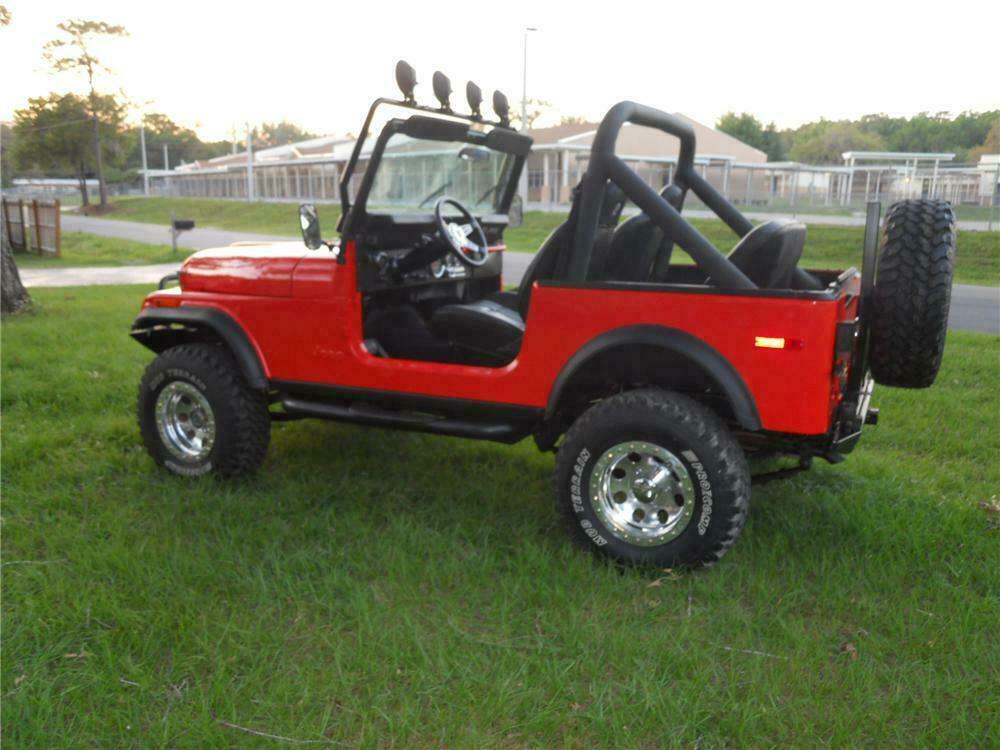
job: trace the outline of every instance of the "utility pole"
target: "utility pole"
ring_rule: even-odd
[[[253,133],[248,123],[246,129],[247,159],[247,193],[248,201],[252,202],[255,201],[255,183],[253,169]]]
[[[529,32],[537,31],[537,27],[525,27],[523,34],[523,57],[522,80],[521,117],[521,131],[528,130],[527,115],[527,50],[528,36]]]
[[[149,196],[149,181],[146,146],[144,122],[140,121],[140,137],[141,159],[143,178],[143,182],[144,196]]]
[[[527,117],[527,44],[529,32],[537,31],[537,27],[525,27],[523,34],[523,56],[522,79],[521,120],[521,130],[525,132],[528,128]],[[519,179],[518,192],[521,198],[522,205],[526,207],[528,200],[528,169],[527,165],[522,171]]]
[[[169,170],[169,165],[168,144],[164,142],[163,147],[163,156],[164,170]]]

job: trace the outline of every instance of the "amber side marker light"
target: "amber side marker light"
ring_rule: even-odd
[[[757,348],[774,349],[787,349],[800,350],[804,348],[804,342],[800,339],[788,339],[781,337],[755,336],[754,345]]]

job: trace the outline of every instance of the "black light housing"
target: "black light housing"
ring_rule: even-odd
[[[452,92],[450,80],[446,75],[439,71],[435,71],[432,81],[434,94],[441,106],[441,110],[450,111],[450,96]]]
[[[494,111],[503,125],[509,124],[509,103],[506,96],[499,90],[494,90],[492,101]]]
[[[479,86],[471,81],[467,81],[466,94],[468,104],[473,118],[477,119],[481,119],[482,92]]]
[[[401,59],[397,64],[395,70],[395,75],[397,84],[401,91],[406,102],[410,103],[414,103],[414,89],[417,82],[416,76],[414,68]]]

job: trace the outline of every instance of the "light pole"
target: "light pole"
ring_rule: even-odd
[[[141,159],[143,178],[143,195],[149,197],[149,177],[147,159],[146,144],[144,124],[144,116],[140,120],[140,137]]]
[[[522,96],[521,103],[521,130],[528,130],[527,115],[527,51],[528,33],[539,30],[535,27],[524,27],[523,38]]]

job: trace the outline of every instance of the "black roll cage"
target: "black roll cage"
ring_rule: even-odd
[[[586,280],[607,182],[612,181],[670,237],[675,241],[720,288],[742,290],[758,289],[756,285],[681,215],[684,199],[689,188],[741,238],[751,231],[753,224],[694,170],[695,136],[693,129],[685,122],[660,110],[630,101],[622,101],[612,107],[601,121],[592,145],[588,167],[583,179],[572,255],[567,270],[567,280],[581,282]],[[670,186],[661,195],[652,188],[614,152],[619,130],[627,123],[654,128],[678,138],[681,145],[676,169]]]

